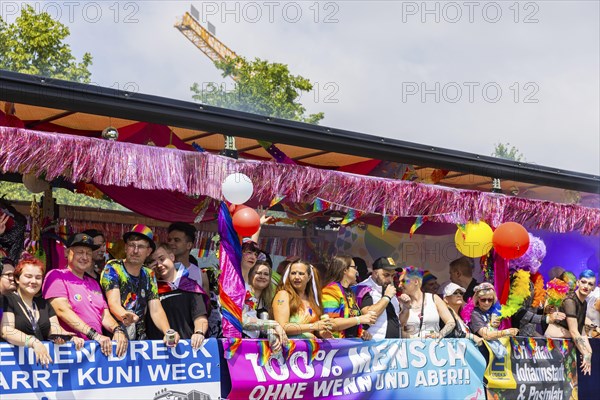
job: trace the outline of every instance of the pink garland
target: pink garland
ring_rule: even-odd
[[[491,193],[458,189],[376,177],[358,175],[295,165],[232,159],[206,153],[193,152],[62,134],[47,133],[16,128],[0,127],[0,171],[44,174],[49,181],[61,175],[73,183],[82,181],[114,186],[176,191],[189,195],[205,195],[217,199],[221,199],[221,184],[225,177],[234,172],[244,172],[254,182],[255,194],[251,201],[252,205],[267,205],[276,197],[285,196],[284,202],[312,204],[317,197],[349,208],[371,213],[391,215],[396,217],[427,215],[432,222],[465,223],[470,220],[484,220],[494,226],[506,221],[518,222],[532,229],[543,229],[555,232],[581,231],[585,235],[600,235],[600,209],[506,196]]]

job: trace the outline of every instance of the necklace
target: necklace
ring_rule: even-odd
[[[28,317],[31,323],[31,324],[33,331],[36,331],[38,326],[37,321],[38,323],[38,318],[36,318],[36,314],[38,314],[37,306],[34,300],[32,298],[32,307],[30,308],[24,300],[18,291],[17,292],[16,291],[17,295],[18,296],[25,307],[25,310]]]

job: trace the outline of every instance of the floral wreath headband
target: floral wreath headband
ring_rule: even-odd
[[[313,273],[314,267],[310,264],[306,264],[309,266],[310,274],[312,282],[313,293],[314,299],[317,305],[320,306],[320,303],[318,299],[318,291],[316,285],[316,281],[314,275],[314,271]],[[297,261],[289,264],[288,268],[286,268],[286,270],[282,279],[284,285],[287,281],[291,267],[293,264],[299,262]]]

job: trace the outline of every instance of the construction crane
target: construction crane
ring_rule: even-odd
[[[190,12],[186,12],[181,19],[176,22],[175,27],[200,50],[214,62],[220,61],[224,61],[229,58],[233,59],[238,57],[236,53],[219,40],[215,35],[210,32],[199,23],[197,19],[192,16]],[[235,80],[235,76],[231,77]]]
[[[196,18],[194,18],[190,12],[186,12],[183,17],[177,20],[175,27],[199,49],[214,62],[224,61],[229,58],[233,59],[238,57],[236,53],[219,40],[217,39],[215,35],[201,25]],[[235,144],[235,137],[224,135],[225,141],[224,149],[220,154],[237,159],[238,153]],[[191,5],[191,12],[199,16],[198,11]],[[231,75],[233,81],[237,80],[235,75]]]

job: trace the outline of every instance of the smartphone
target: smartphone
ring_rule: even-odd
[[[73,339],[73,335],[63,334],[51,334],[48,336],[48,340],[51,341],[55,341],[59,339],[61,339],[67,342]]]

